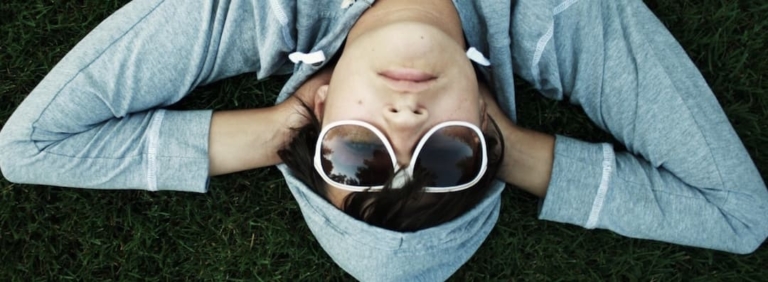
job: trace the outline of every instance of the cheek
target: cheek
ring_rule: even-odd
[[[326,110],[326,117],[334,121],[351,119],[364,120],[370,119],[373,113],[378,112],[373,107],[374,103],[370,98],[362,97],[359,95],[352,95],[350,94],[333,101],[332,103],[327,106],[331,108]]]
[[[477,98],[468,97],[468,95],[464,95],[460,98],[456,98],[452,104],[451,119],[469,121],[477,124],[480,120],[479,119],[480,106]]]

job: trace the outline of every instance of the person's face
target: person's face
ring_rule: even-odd
[[[441,122],[450,120],[467,121],[480,127],[484,116],[482,103],[474,70],[462,46],[439,29],[416,22],[407,22],[387,25],[365,33],[346,46],[336,66],[328,87],[319,91],[320,104],[318,114],[323,126],[338,120],[360,120],[372,124],[384,133],[393,147],[399,164],[407,165],[416,144],[429,129]]]

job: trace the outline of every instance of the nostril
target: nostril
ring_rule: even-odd
[[[426,114],[426,112],[425,110],[416,108],[418,109],[402,109],[404,113],[407,112],[413,113],[415,115],[422,115]],[[386,111],[390,113],[400,113],[401,111],[402,110],[396,107],[391,107],[386,109]]]

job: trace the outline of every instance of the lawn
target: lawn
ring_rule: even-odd
[[[26,281],[75,280],[182,280],[191,279],[247,281],[270,280],[351,280],[321,249],[304,223],[300,213],[277,169],[269,168],[212,178],[208,194],[129,191],[102,191],[15,184],[0,178],[0,280]],[[477,280],[618,280],[622,281],[737,280],[768,281],[768,248],[766,244],[751,255],[740,255],[622,237],[608,231],[590,230],[536,219],[537,199],[512,188],[503,195],[502,212],[497,226],[477,253],[454,277],[454,281]],[[646,0],[648,4],[677,38],[707,79],[763,176],[768,176],[768,154],[764,145],[768,140],[768,3],[763,0]],[[0,125],[4,124],[15,108],[67,51],[101,21],[128,1],[106,0],[3,0],[0,4]],[[596,141],[611,139],[593,126],[577,107],[541,98],[526,85],[519,84],[519,122],[529,128]],[[259,81],[252,75],[244,75],[198,89],[177,107],[188,109],[228,109],[266,106],[273,102],[284,78]]]

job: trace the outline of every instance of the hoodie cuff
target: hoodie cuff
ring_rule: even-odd
[[[595,228],[599,220],[603,205],[610,186],[610,180],[615,162],[615,157],[613,147],[606,143],[598,144],[586,142],[563,136],[556,136],[554,163],[549,186],[539,213],[539,219],[574,224],[590,229]]]
[[[148,143],[147,179],[148,177],[149,190],[158,191],[166,190],[203,193],[207,192],[209,167],[208,145],[212,110],[183,111],[158,110],[150,128]]]

